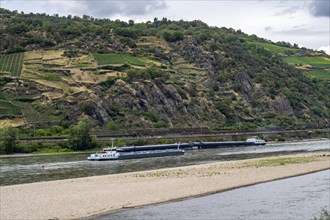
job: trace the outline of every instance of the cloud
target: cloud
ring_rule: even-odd
[[[323,51],[329,55],[330,55],[330,45],[326,46],[322,46],[317,50],[322,51]]]
[[[57,8],[61,9],[67,13],[83,15],[83,14],[90,15],[96,17],[109,17],[109,18],[117,16],[125,16],[144,15],[152,13],[156,10],[160,10],[168,8],[166,1],[164,0],[146,0],[142,1],[136,0],[126,0],[122,1],[116,0],[81,0],[79,1],[49,1],[50,5]]]
[[[272,31],[274,29],[270,26],[268,26],[263,29],[266,31]]]
[[[330,17],[330,1],[328,0],[315,0],[310,4],[309,9],[310,14],[316,17]]]
[[[314,29],[302,28],[295,28],[291,27],[293,28],[281,30],[277,30],[272,32],[274,34],[280,34],[288,36],[315,36],[322,35],[326,35],[330,32],[327,30]]]

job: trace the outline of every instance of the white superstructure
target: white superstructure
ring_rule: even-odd
[[[266,144],[266,141],[262,139],[256,138],[258,137],[252,137],[254,138],[249,138],[245,141],[247,142],[257,144]]]

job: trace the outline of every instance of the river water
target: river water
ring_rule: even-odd
[[[171,157],[149,158],[118,161],[87,161],[87,154],[54,155],[50,156],[39,156],[17,157],[0,158],[0,186],[26,183],[64,179],[92,176],[130,172],[191,165],[225,161],[246,159],[280,155],[286,155],[300,153],[320,151],[330,151],[330,144],[328,139],[323,141],[298,142],[269,144],[264,146],[250,147],[240,147],[194,150],[186,150],[185,155]],[[41,169],[44,165],[44,170]]]
[[[123,210],[118,212],[98,217],[92,219],[103,220],[107,220],[114,219],[119,220],[128,219],[132,220],[139,219],[147,220],[174,219],[181,220],[185,219],[194,220],[208,219],[225,220],[237,220],[241,219],[248,220],[259,220],[271,219],[282,220],[286,219],[295,220],[310,220],[314,217],[320,217],[321,209],[324,208],[329,212],[330,200],[330,170],[319,172],[302,176],[270,182],[232,190],[203,197],[187,199],[182,201],[161,204],[132,209]]]

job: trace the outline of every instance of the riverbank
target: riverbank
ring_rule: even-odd
[[[54,218],[65,219],[82,218],[112,211],[127,207],[133,207],[151,204],[214,193],[249,185],[310,173],[330,168],[330,152],[325,153],[315,153],[247,160],[225,162],[166,169],[92,177],[25,184],[0,187],[0,219],[50,219]]]
[[[102,147],[98,147],[90,150],[82,151],[69,151],[66,149],[65,151],[53,152],[44,152],[24,153],[4,154],[0,154],[0,159],[3,158],[9,158],[24,157],[43,156],[61,155],[76,154],[88,154],[97,152],[103,149]],[[268,141],[267,144],[271,144],[288,143],[303,142],[318,141],[322,141],[329,140],[329,138],[316,138],[312,139],[295,139],[284,141]],[[215,140],[218,141],[220,140]],[[185,141],[188,142],[190,141]],[[129,145],[132,146],[134,145]]]
[[[0,155],[0,159],[3,158],[8,158],[25,157],[42,156],[48,156],[61,155],[78,154],[83,154],[94,153],[94,152],[102,149],[92,149],[94,150],[82,151],[73,151],[59,152],[55,152],[37,153],[20,153],[8,154],[4,154]]]

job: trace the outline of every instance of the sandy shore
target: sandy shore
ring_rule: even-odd
[[[71,219],[85,217],[116,210],[126,207],[132,207],[150,204],[213,193],[244,186],[305,174],[322,170],[330,169],[330,153],[313,153],[309,154],[246,160],[217,163],[139,172],[82,178],[25,184],[0,187],[0,219]]]

